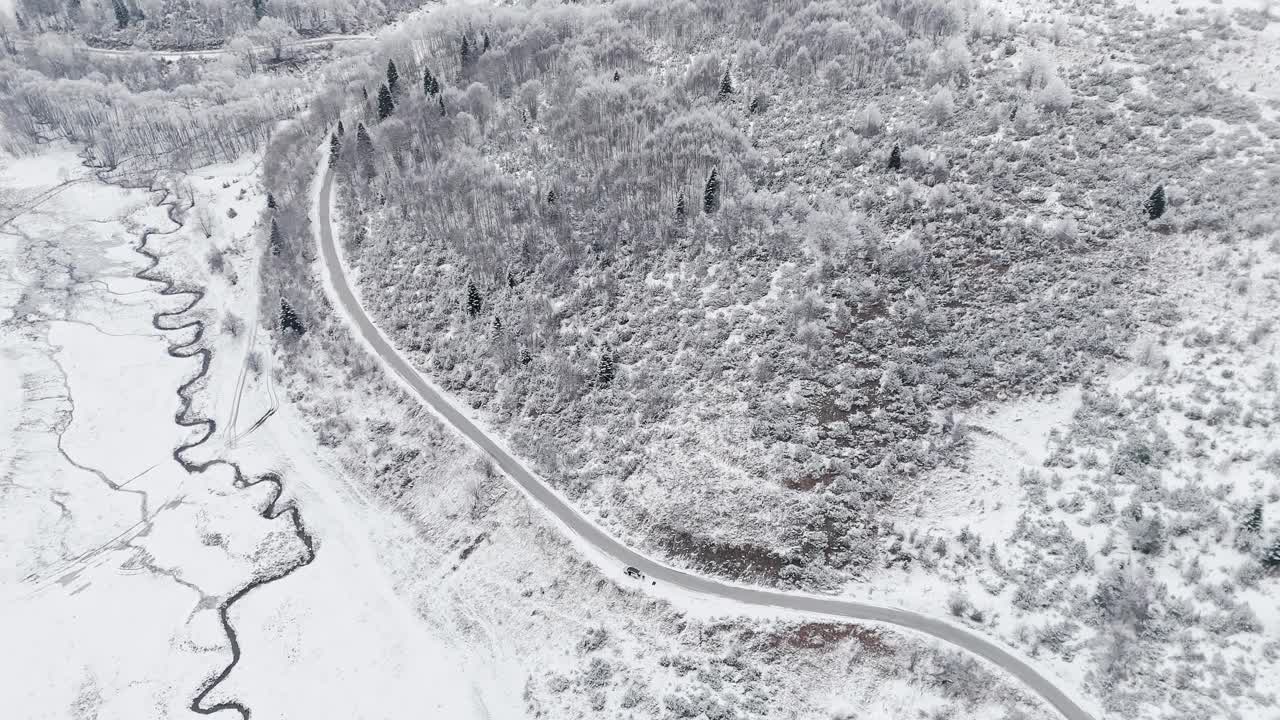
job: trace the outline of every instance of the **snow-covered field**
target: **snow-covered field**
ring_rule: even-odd
[[[6,520],[0,531],[0,634],[11,649],[0,660],[0,702],[23,717],[181,717],[203,686],[227,666],[232,652],[218,613],[225,600],[255,580],[289,570],[306,555],[289,517],[263,518],[271,493],[270,484],[238,489],[226,464],[189,474],[171,455],[200,432],[177,425],[178,387],[199,370],[198,360],[169,357],[169,343],[190,341],[192,331],[162,333],[151,326],[154,312],[182,308],[185,299],[160,297],[157,284],[132,277],[147,261],[133,250],[141,228],[173,229],[151,194],[97,182],[69,147],[53,146],[30,158],[6,158],[0,183],[6,197],[3,257],[4,325],[0,329],[0,498]],[[395,598],[370,562],[367,534],[352,532],[348,517],[325,512],[324,483],[312,481],[306,528],[324,553],[285,584],[262,586],[229,612],[244,659],[231,679],[208,694],[205,707],[231,698],[253,706],[255,717],[403,717],[411,708],[446,717],[483,717],[476,694],[448,653]],[[208,239],[193,221],[175,235],[152,235],[148,248],[164,256],[160,271],[196,281],[213,246],[249,255],[258,193],[240,193],[253,184],[253,162],[209,169],[189,181],[197,209],[217,211]],[[202,308],[235,308],[225,274],[195,313],[210,322],[216,361],[200,395],[227,412],[247,347],[218,331],[219,315]],[[294,480],[327,473],[292,438],[268,433],[288,423],[280,421],[243,444],[249,476],[270,470]],[[306,493],[303,482],[290,482],[291,490]],[[226,210],[243,210],[238,224]]]
[[[0,688],[0,702],[26,718],[173,716],[184,713],[198,684],[225,662],[226,642],[218,623],[215,602],[266,565],[288,556],[292,535],[282,522],[267,522],[254,509],[259,493],[233,491],[225,468],[191,476],[172,461],[172,449],[189,434],[173,423],[177,384],[196,370],[194,361],[168,358],[166,340],[151,327],[151,314],[169,304],[132,276],[144,263],[132,250],[131,224],[165,225],[145,192],[120,190],[95,181],[70,148],[55,146],[35,157],[6,160],[0,183],[17,217],[1,229],[12,254],[3,267],[7,321],[0,330],[5,382],[3,475],[0,482],[5,518],[0,546],[0,632],[10,650],[0,660],[6,680]],[[74,179],[55,194],[44,193],[66,179]]]

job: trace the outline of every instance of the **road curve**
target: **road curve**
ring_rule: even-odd
[[[1092,716],[1056,685],[1011,650],[976,633],[942,619],[899,608],[837,598],[769,590],[728,583],[673,568],[632,550],[579,513],[567,500],[527,468],[446,399],[441,392],[412,366],[376,327],[359,302],[343,272],[333,236],[330,217],[333,170],[325,165],[313,219],[331,291],[358,333],[385,365],[395,372],[429,406],[463,436],[481,449],[527,494],[579,538],[623,565],[634,566],[651,578],[696,593],[750,605],[772,607],[845,619],[885,623],[923,633],[968,651],[1004,669],[1068,720],[1093,720]]]
[[[101,48],[83,45],[71,48],[76,51],[99,55],[126,56],[144,54],[149,56],[169,59],[188,58],[198,59],[211,57],[232,52],[232,48],[225,46],[215,48],[182,50],[122,48]],[[375,39],[373,35],[363,34],[331,34],[282,43],[282,48],[299,48],[356,41]],[[13,44],[23,47],[31,47],[35,43],[26,39],[19,39]],[[258,51],[265,51],[274,49],[269,45],[257,45],[247,49]]]

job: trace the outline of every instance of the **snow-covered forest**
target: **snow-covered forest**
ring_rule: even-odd
[[[1136,271],[1172,232],[1216,243],[1265,206],[1262,194],[1246,192],[1259,178],[1233,174],[1234,154],[1204,144],[1218,122],[1249,120],[1264,134],[1280,133],[1253,105],[1203,79],[1166,35],[1154,32],[1140,72],[1118,32],[1106,62],[1080,62],[1087,29],[1063,21],[1014,31],[1002,12],[927,0],[862,3],[739,3],[639,0],[599,6],[443,12],[385,52],[356,91],[364,100],[332,135],[353,228],[346,237],[369,306],[433,377],[496,420],[553,481],[615,528],[698,567],[770,582],[825,586],[861,573],[884,554],[881,511],[937,467],[959,461],[966,442],[953,414],[978,402],[1045,395],[1123,355],[1139,322],[1173,319]],[[1228,137],[1228,148],[1249,149],[1252,134]]]
[[[232,2],[209,0],[15,0],[15,21],[21,31],[34,33],[55,32],[76,34],[94,46],[181,49],[220,47],[234,38],[268,45],[274,37],[307,37],[333,33],[348,33],[377,28],[400,13],[419,7],[420,3],[409,0],[236,0]]]

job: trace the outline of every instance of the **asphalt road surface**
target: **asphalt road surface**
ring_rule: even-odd
[[[330,220],[332,169],[325,167],[315,218],[325,269],[336,297],[358,333],[388,367],[401,377],[423,401],[447,421],[454,429],[489,455],[524,492],[581,539],[617,561],[619,574],[624,566],[635,566],[650,580],[669,584],[693,592],[755,606],[768,606],[850,620],[880,622],[923,633],[970,652],[994,664],[1015,677],[1068,720],[1092,720],[1091,716],[1048,678],[1010,650],[974,632],[939,618],[902,609],[857,601],[768,590],[732,584],[675,569],[632,550],[580,514],[567,500],[522,464],[440,394],[385,338],[362,308],[345,277],[335,245]]]
[[[232,48],[224,46],[218,48],[183,50],[148,50],[132,48],[101,48],[86,46],[78,46],[73,49],[82,52],[98,55],[127,56],[142,55],[173,60],[184,58],[203,59],[234,52]],[[282,49],[318,46],[365,40],[373,40],[374,36],[366,34],[331,34],[312,38],[289,41],[282,44]],[[31,41],[19,38],[14,44],[20,47],[28,47],[32,45]],[[272,50],[271,45],[260,45],[249,48],[258,52]]]

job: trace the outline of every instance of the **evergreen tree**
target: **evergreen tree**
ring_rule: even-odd
[[[299,335],[305,334],[305,327],[299,318],[285,298],[281,296],[280,323],[282,330],[287,331],[291,331]]]
[[[613,81],[616,82],[620,81],[621,78],[620,71],[616,70],[615,69],[615,73],[613,75]]]
[[[366,176],[371,177],[374,172],[374,148],[370,136],[362,123],[358,123],[357,130],[357,144],[356,148],[358,157],[362,170]]]
[[[495,316],[492,325],[492,333],[495,337],[502,335],[502,325],[501,321],[499,317]]]
[[[440,88],[438,80],[434,76],[428,68],[424,68],[423,77],[423,86],[424,94],[428,97],[434,96],[438,93]]]
[[[717,170],[713,168],[705,186],[703,208],[705,213],[710,214],[715,212],[720,207],[720,181],[718,177]]]
[[[467,36],[463,34],[461,39],[460,62],[461,66],[464,71],[468,68],[471,62],[472,50],[470,42]]]
[[[490,39],[486,31],[482,33],[482,52],[487,52],[490,48]]]
[[[473,317],[478,316],[483,308],[483,302],[479,291],[473,282],[468,282],[467,290],[466,307],[468,313]]]
[[[252,0],[252,6],[255,19],[260,21],[266,14],[265,0]]]
[[[895,144],[892,149],[888,162],[888,169],[898,171],[901,167],[901,155],[899,146]]]
[[[340,156],[341,144],[338,135],[332,134],[330,140],[329,154],[328,163],[329,167],[336,167],[338,161]]]
[[[727,67],[721,78],[718,96],[723,97],[732,94],[734,91],[730,71]]]
[[[393,60],[389,60],[386,71],[387,84],[386,84],[392,94],[398,93],[398,81],[399,77],[398,70]]]
[[[368,92],[366,86],[361,88],[362,93],[362,97],[365,104],[367,105],[369,101],[369,97]]]
[[[1280,538],[1276,538],[1278,539],[1267,549],[1263,555],[1262,560],[1263,565],[1269,569],[1274,570],[1280,569]]]
[[[761,100],[759,95],[753,97],[749,104],[748,111],[749,114],[756,114],[760,111],[761,105]]]
[[[1263,522],[1263,509],[1261,503],[1257,503],[1246,516],[1241,526],[1243,531],[1255,534],[1261,533]]]
[[[530,352],[526,348],[522,348],[519,352],[519,361],[521,365],[529,365],[532,361],[532,356]]]
[[[127,27],[130,17],[129,11],[123,0],[112,0],[113,9],[118,29],[123,29]]]
[[[272,218],[269,240],[269,245],[273,256],[278,256],[283,246],[282,237],[279,229],[276,220]]]
[[[615,363],[611,352],[606,348],[600,359],[597,374],[597,385],[604,386],[610,384],[615,377]]]
[[[277,208],[276,202],[272,193],[268,192],[267,197],[267,207],[273,210]]]
[[[445,104],[443,94],[439,94],[438,97],[439,114],[441,117],[445,117],[447,113]]]
[[[675,216],[677,220],[683,220],[687,214],[685,195],[684,190],[681,190],[678,195],[675,207]]]
[[[336,128],[336,133],[338,137],[342,137],[345,132],[344,126],[341,120],[338,120]]]
[[[1166,200],[1163,185],[1158,185],[1155,189],[1144,205],[1144,209],[1151,220],[1159,219],[1164,214],[1166,207]]]
[[[549,206],[553,206],[557,203],[558,196],[554,188],[548,190],[546,197],[546,204]]]
[[[395,104],[390,89],[385,84],[380,87],[378,95],[378,120],[384,120],[391,115],[394,111]]]

